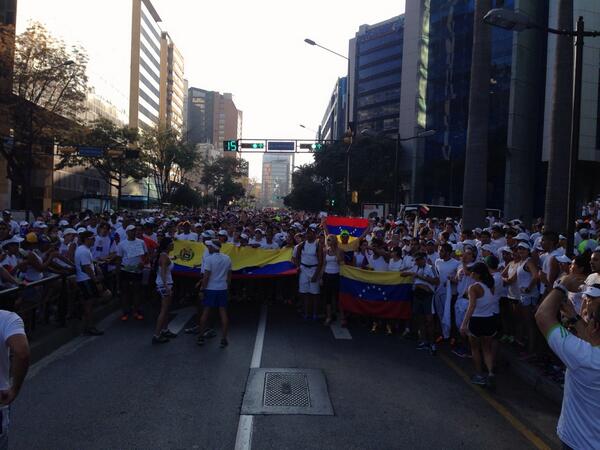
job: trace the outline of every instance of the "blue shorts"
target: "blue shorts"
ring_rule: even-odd
[[[203,305],[207,307],[226,307],[228,298],[228,290],[209,290],[205,289],[204,294]]]

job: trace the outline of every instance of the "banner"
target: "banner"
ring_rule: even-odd
[[[336,216],[330,216],[326,218],[326,223],[328,234],[339,235],[343,231],[347,231],[351,237],[357,238],[361,237],[364,232],[369,226],[369,220],[361,218],[342,217]]]
[[[223,244],[220,252],[231,257],[233,278],[251,278],[270,277],[292,275],[296,273],[296,269],[291,261],[292,255],[292,248],[287,248],[276,250],[268,250],[249,247],[237,247],[232,244]],[[174,264],[173,274],[200,277],[203,256],[208,251],[203,243],[190,241],[176,240],[174,244],[174,249],[171,254]]]
[[[399,272],[379,272],[361,269],[344,265],[341,268],[340,288],[339,297],[341,306],[346,312],[383,319],[409,319],[411,315],[411,304],[413,292],[412,277],[402,277]]]

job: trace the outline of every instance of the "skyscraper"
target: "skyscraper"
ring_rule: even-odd
[[[325,113],[319,128],[317,139],[324,140],[335,140],[342,139],[345,131],[347,108],[346,102],[347,90],[347,77],[340,77],[337,80],[326,108]]]
[[[166,127],[174,130],[180,135],[183,131],[184,93],[185,86],[183,74],[184,72],[183,57],[167,32],[162,32],[161,39],[161,65],[160,88],[160,112],[161,124]]]
[[[284,154],[272,154],[266,153],[263,156],[262,171],[262,205],[265,207],[279,207],[283,206],[283,198],[289,194],[291,187],[291,156]]]

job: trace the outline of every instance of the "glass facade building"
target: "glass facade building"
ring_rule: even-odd
[[[280,207],[283,206],[283,198],[289,194],[291,189],[291,178],[292,156],[284,154],[272,154],[266,153],[263,156],[262,171],[262,206]]]
[[[347,77],[340,77],[336,82],[319,129],[317,137],[318,140],[335,140],[342,139],[344,135],[347,110],[346,102],[347,90]]]
[[[362,25],[354,38],[350,41],[349,64],[350,69],[349,80],[350,98],[352,102],[350,121],[354,123],[354,131],[369,129],[375,131],[395,134],[398,132],[403,46],[404,16],[399,16],[374,25]]]

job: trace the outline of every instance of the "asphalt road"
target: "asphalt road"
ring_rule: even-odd
[[[351,326],[351,340],[336,339],[331,329],[317,323],[303,321],[290,307],[268,307],[265,336],[260,366],[264,368],[321,368],[325,374],[334,416],[278,415],[254,416],[250,441],[252,449],[500,449],[559,448],[554,431],[560,408],[541,398],[506,372],[499,372],[497,392],[493,394],[465,382],[464,375],[470,375],[470,361],[457,359],[443,351],[435,357],[415,350],[415,343],[395,336],[371,335],[366,328]],[[152,323],[150,311],[145,322],[120,323],[115,315],[105,321],[106,335],[98,338],[81,337],[35,365],[11,412],[10,449],[234,449],[241,406],[254,349],[260,310],[258,305],[244,305],[233,308],[230,344],[227,349],[219,349],[218,339],[211,340],[203,347],[196,346],[194,337],[182,334],[169,344],[151,346]],[[172,324],[179,326],[192,315],[190,309],[173,315]]]

